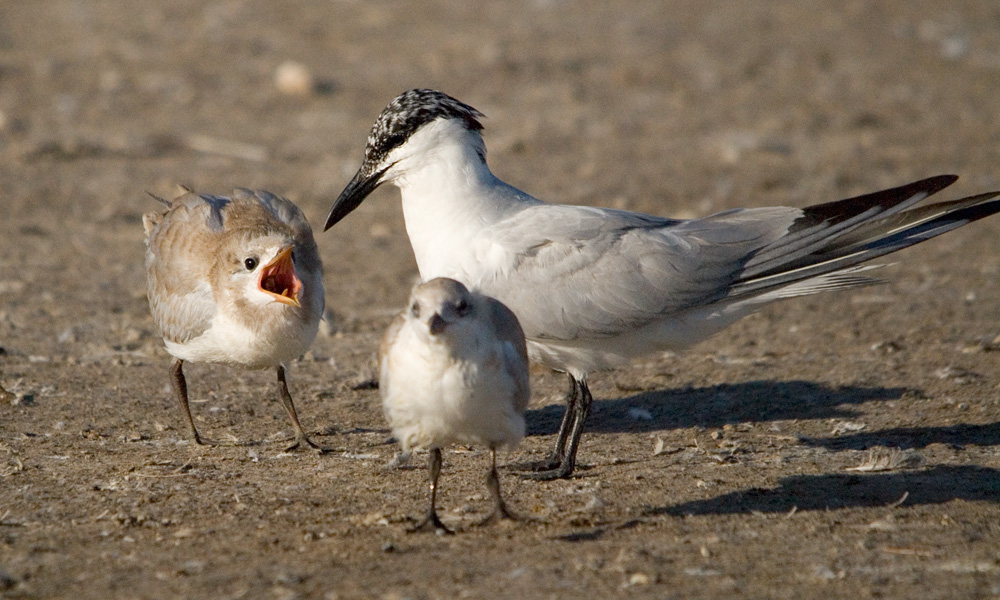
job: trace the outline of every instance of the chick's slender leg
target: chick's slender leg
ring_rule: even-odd
[[[436,499],[437,485],[440,472],[442,459],[440,448],[433,448],[429,454],[428,464],[430,479],[430,506],[428,511],[424,518],[419,521],[409,532],[417,532],[423,530],[433,530],[447,534],[455,533],[441,522],[436,511]]]
[[[509,509],[503,499],[501,493],[499,478],[496,463],[496,451],[495,447],[490,447],[491,462],[491,466],[485,481],[488,489],[493,500],[494,506],[493,512],[479,523],[480,526],[493,523],[500,519],[519,520],[521,519]]]
[[[277,377],[282,403],[293,425],[295,432],[295,439],[294,443],[286,448],[286,452],[296,449],[309,448],[321,453],[327,452],[328,449],[316,444],[309,439],[303,429],[298,419],[292,398],[288,389],[284,366],[280,364],[277,368]]]
[[[172,386],[179,401],[182,409],[190,428],[195,443],[201,445],[224,446],[234,446],[239,444],[234,441],[224,441],[202,438],[197,430],[190,410],[188,398],[186,379],[183,372],[183,361],[177,358],[172,364],[170,368]]]

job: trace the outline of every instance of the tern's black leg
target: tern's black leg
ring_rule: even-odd
[[[328,449],[320,446],[311,441],[307,436],[299,422],[292,398],[288,390],[287,382],[283,365],[277,366],[277,375],[282,403],[293,425],[295,432],[295,439],[294,443],[286,448],[286,451],[307,447],[322,453],[328,451]]]
[[[579,385],[577,381],[572,375],[568,375],[569,387],[564,398],[566,406],[563,416],[555,445],[550,455],[542,461],[523,463],[514,466],[515,469],[546,472],[559,468],[564,463],[566,443],[575,420],[575,414],[577,410],[579,393]]]
[[[577,390],[577,396],[575,404],[574,416],[561,463],[557,466],[549,470],[525,474],[525,478],[540,480],[549,480],[565,478],[572,474],[575,468],[576,455],[583,430],[593,399],[585,380],[578,380],[574,378],[575,386]],[[560,439],[564,435],[560,431]]]
[[[572,424],[575,420],[578,409],[580,394],[580,384],[576,378],[568,373],[569,388],[566,395],[566,407],[554,449],[548,460],[549,468],[554,468],[561,464],[564,460],[567,441]]]
[[[498,473],[496,466],[496,451],[494,447],[490,447],[491,462],[491,466],[485,481],[494,503],[494,509],[490,515],[478,523],[479,526],[490,524],[500,519],[521,520],[518,516],[511,512],[502,498]]]
[[[579,381],[580,393],[576,414],[576,418],[569,439],[561,471],[560,478],[567,477],[574,471],[575,467],[576,457],[579,445],[584,429],[585,422],[589,415],[593,400],[591,393],[588,386],[585,381]]]
[[[416,532],[427,529],[446,534],[455,533],[446,527],[440,520],[436,511],[436,499],[437,485],[442,461],[440,448],[433,448],[429,454],[428,465],[430,477],[430,506],[428,511],[424,518],[419,521],[409,532]]]
[[[183,360],[177,358],[170,367],[171,381],[174,390],[190,428],[195,443],[201,445],[226,446],[231,446],[238,445],[237,442],[222,441],[203,438],[198,433],[190,411],[188,397],[186,379],[183,372]]]

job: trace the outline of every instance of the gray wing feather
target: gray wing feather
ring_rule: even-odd
[[[945,174],[875,193],[799,209],[782,207],[731,210],[700,219],[679,221],[620,211],[584,207],[534,205],[500,222],[485,236],[512,259],[487,280],[475,282],[479,288],[514,308],[529,338],[557,340],[589,339],[616,336],[690,308],[757,296],[761,301],[876,283],[873,279],[857,275],[856,265],[925,240],[1000,210],[996,192],[920,208],[913,205],[953,183],[958,178]]]
[[[880,224],[893,220],[912,221],[913,210],[908,210],[929,196],[954,183],[958,177],[951,175],[943,175],[929,178],[895,188],[875,192],[852,198],[811,206],[803,210],[802,217],[794,223],[787,234],[759,252],[748,262],[742,276],[745,279],[794,269],[818,262],[815,255],[819,253],[827,253],[836,248],[847,248],[847,240],[867,232],[878,231],[881,236],[888,230]]]
[[[759,296],[763,298],[792,296],[797,289],[802,293],[872,284],[877,281],[865,278],[837,278],[830,275],[859,272],[857,265],[919,243],[1000,211],[1000,194],[993,192],[956,200],[917,207],[911,205],[955,180],[950,176],[941,176],[866,196],[870,200],[894,195],[901,198],[906,192],[919,190],[901,204],[909,210],[900,210],[896,205],[861,222],[855,221],[850,227],[825,236],[806,253],[792,252],[766,270],[747,269],[729,290],[730,298]],[[815,278],[822,281],[823,289],[808,283]],[[823,228],[822,223],[813,228]]]
[[[505,220],[484,236],[512,257],[510,268],[498,270],[489,280],[474,282],[477,287],[513,308],[528,336],[535,339],[570,339],[610,337],[640,327],[669,314],[721,298],[753,252],[781,237],[802,213],[799,209],[783,208],[733,210],[697,220],[680,221],[627,212],[586,207],[541,205],[530,207]]]

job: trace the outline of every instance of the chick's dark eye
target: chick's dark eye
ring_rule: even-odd
[[[415,302],[410,306],[410,311],[413,316],[415,317],[419,317],[420,310],[419,308],[419,304]]]
[[[259,260],[255,257],[249,257],[243,260],[245,268],[249,271],[253,271],[259,263]]]

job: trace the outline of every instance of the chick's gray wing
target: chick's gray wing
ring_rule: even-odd
[[[379,377],[379,389],[383,402],[383,413],[387,419],[391,417],[388,413],[391,402],[392,396],[396,391],[392,382],[394,367],[391,356],[393,347],[406,324],[406,317],[402,314],[398,314],[393,320],[383,336],[378,351]]]
[[[147,293],[154,322],[165,340],[176,343],[184,343],[201,335],[210,325],[217,308],[210,284],[210,270],[214,261],[213,248],[223,229],[224,200],[216,197],[203,198],[195,194],[186,194],[173,202],[173,208],[163,215],[150,215],[145,262],[147,273]]]
[[[667,315],[723,298],[752,253],[784,234],[801,210],[788,208],[732,210],[702,219],[681,221],[628,212],[575,206],[537,205],[523,210],[497,224],[483,236],[487,249],[499,266],[476,284],[482,291],[499,299],[515,312],[528,338],[567,340],[610,337],[641,327]]]
[[[514,383],[514,394],[513,401],[517,412],[522,413],[526,410],[530,399],[530,386],[528,366],[528,358],[525,335],[515,314],[507,307],[496,299],[486,296],[484,298],[488,313],[488,320],[497,340],[502,344],[503,367],[507,375]]]

